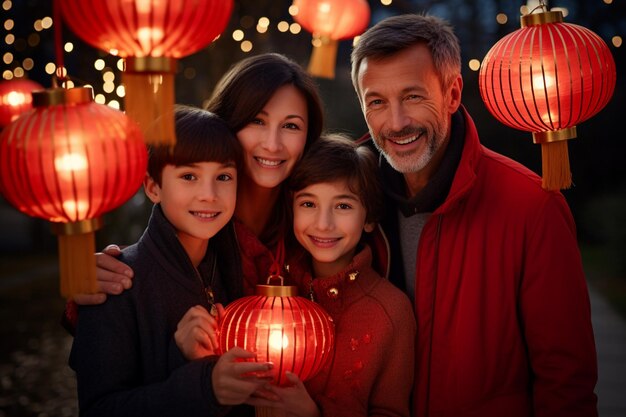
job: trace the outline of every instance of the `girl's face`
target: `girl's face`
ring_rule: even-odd
[[[366,223],[366,210],[357,195],[350,190],[345,180],[338,180],[334,182],[313,184],[301,190],[295,192],[293,204],[294,222],[294,234],[301,245],[311,254],[314,273],[316,277],[326,277],[334,275],[341,271],[351,262],[363,231],[371,232],[374,227],[374,223]]]
[[[306,143],[308,126],[308,111],[306,99],[298,89],[292,85],[285,85],[278,89],[255,118],[236,134],[244,150],[244,161],[245,173],[256,185],[266,188],[274,188],[281,184],[292,172],[295,165],[302,155]]]

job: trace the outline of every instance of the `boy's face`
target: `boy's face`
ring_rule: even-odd
[[[294,234],[302,246],[311,254],[312,258],[314,273],[316,277],[325,277],[333,275],[344,269],[352,260],[358,243],[364,230],[369,232],[373,230],[375,224],[365,223],[367,213],[358,196],[350,190],[345,180],[338,180],[334,182],[314,184],[294,193]]]
[[[237,172],[234,164],[225,164],[217,162],[200,162],[189,165],[180,166],[166,165],[162,172],[162,178],[160,187],[152,178],[147,177],[144,184],[145,192],[153,203],[160,203],[165,215],[175,228],[179,239],[187,250],[187,243],[193,244],[210,239],[231,219],[235,209],[237,185]]]

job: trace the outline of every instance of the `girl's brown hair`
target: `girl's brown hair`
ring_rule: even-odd
[[[361,203],[366,210],[366,223],[377,222],[383,214],[383,197],[382,186],[376,157],[370,149],[364,146],[360,146],[347,137],[339,134],[326,134],[313,144],[306,155],[299,163],[290,179],[289,187],[292,192],[297,192],[309,186],[320,183],[330,183],[345,179],[351,192],[357,195]]]

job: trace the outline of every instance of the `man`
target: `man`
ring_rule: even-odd
[[[389,208],[382,225],[389,239],[392,280],[413,299],[417,321],[416,368],[413,415],[417,417],[523,417],[597,416],[595,387],[597,368],[588,294],[576,239],[574,222],[564,197],[560,193],[542,190],[540,178],[521,165],[481,146],[474,123],[461,104],[462,86],[459,42],[447,23],[432,16],[406,15],[387,18],[365,32],[352,53],[352,78],[374,143],[383,157],[380,162]],[[122,282],[124,267],[109,265],[116,281]]]
[[[462,81],[459,43],[448,23],[432,16],[405,15],[386,18],[363,34],[352,53],[352,79],[374,144],[383,157],[380,162],[389,208],[383,227],[390,240],[392,276],[405,280],[397,283],[413,300],[418,326],[413,416],[470,416],[492,417],[537,416],[597,416],[595,387],[597,368],[588,294],[576,240],[574,221],[562,194],[541,189],[541,179],[521,165],[482,146],[472,119],[461,105]]]

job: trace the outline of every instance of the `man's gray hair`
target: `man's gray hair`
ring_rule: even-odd
[[[406,14],[386,18],[367,30],[359,39],[351,54],[351,68],[352,81],[358,96],[361,100],[361,93],[358,86],[358,73],[363,59],[379,59],[388,57],[420,43],[426,44],[431,53],[434,65],[439,77],[443,90],[447,89],[461,72],[461,61],[459,40],[448,22],[435,16],[418,14]]]

